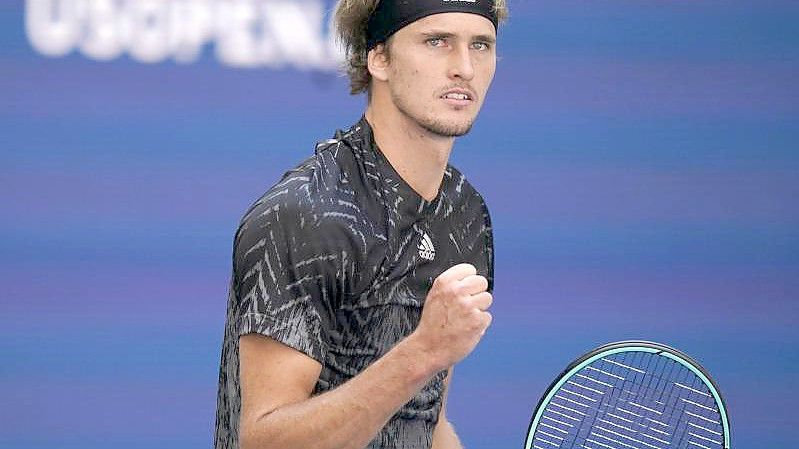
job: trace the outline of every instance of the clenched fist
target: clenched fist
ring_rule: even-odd
[[[432,358],[430,361],[440,369],[445,369],[455,364],[469,354],[477,344],[492,321],[492,316],[487,310],[492,302],[492,295],[487,291],[488,283],[486,278],[477,274],[475,267],[469,264],[458,264],[440,274],[435,280],[427,296],[418,327],[412,335]]]

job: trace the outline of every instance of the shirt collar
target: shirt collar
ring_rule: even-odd
[[[384,188],[388,194],[386,199],[390,202],[389,206],[396,211],[400,219],[411,218],[419,218],[435,214],[442,208],[442,198],[446,197],[446,189],[452,176],[451,170],[448,165],[437,196],[431,201],[427,201],[406,182],[397,172],[379,148],[373,137],[372,127],[363,115],[355,128],[355,133],[359,134],[362,151],[368,152]]]

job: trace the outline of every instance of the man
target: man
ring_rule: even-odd
[[[455,137],[467,133],[476,117],[495,72],[496,27],[506,14],[505,6],[477,0],[383,0],[341,0],[336,11],[337,32],[346,44],[352,92],[368,91],[369,99],[364,117],[350,129],[317,146],[315,154],[289,173],[246,212],[235,238],[233,270],[221,367],[215,448],[416,448],[453,449],[462,447],[445,414],[446,391],[453,365],[471,352],[489,326],[493,267],[493,246],[489,215],[482,199],[448,160]]]

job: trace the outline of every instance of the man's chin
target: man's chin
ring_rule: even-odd
[[[463,120],[442,120],[433,118],[431,119],[420,122],[420,125],[430,133],[443,137],[457,137],[465,135],[472,129],[473,119],[465,121]]]
[[[435,128],[425,127],[428,131],[432,133],[441,137],[459,137],[467,134],[471,129],[471,125],[466,127],[437,127]]]

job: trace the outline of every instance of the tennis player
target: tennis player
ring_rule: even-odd
[[[508,14],[503,0],[385,0],[341,0],[335,10],[336,29],[346,48],[352,94],[367,92],[369,101],[363,117],[354,126],[317,145],[314,155],[289,172],[247,211],[235,236],[232,276],[220,371],[215,443],[217,449],[461,448],[459,440],[444,411],[453,365],[471,353],[490,324],[493,281],[493,246],[490,218],[482,197],[448,161],[455,137],[468,133],[486,96],[496,68],[495,42],[498,24]]]

